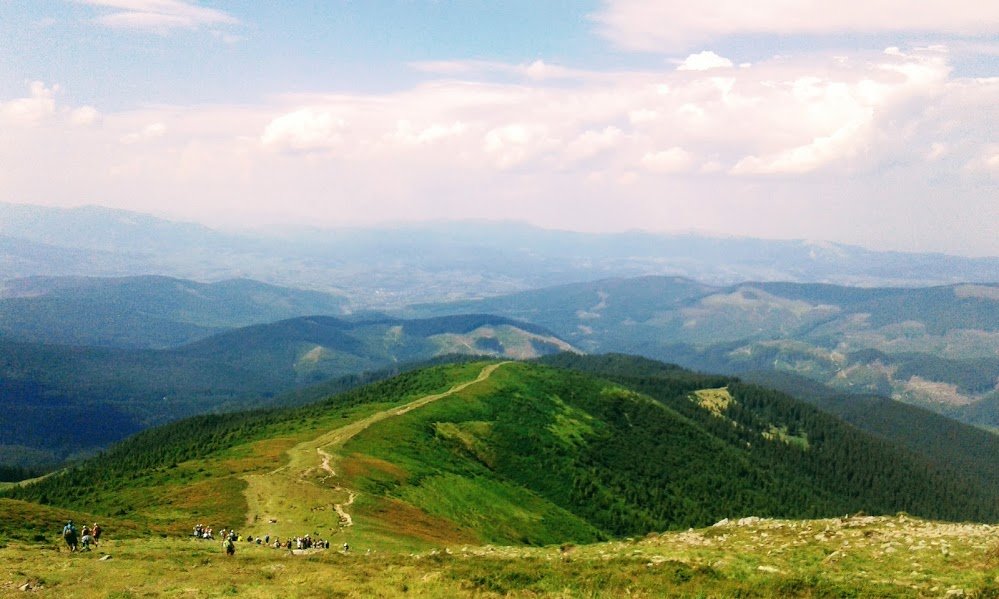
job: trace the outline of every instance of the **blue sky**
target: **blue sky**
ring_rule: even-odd
[[[66,206],[94,203],[225,227],[277,224],[363,225],[391,221],[475,218],[515,219],[551,228],[596,231],[637,229],[839,241],[879,248],[999,256],[999,64],[999,5],[965,0],[936,1],[844,0],[837,3],[709,0],[694,5],[670,0],[520,1],[407,1],[259,2],[171,0],[0,0],[0,201]]]

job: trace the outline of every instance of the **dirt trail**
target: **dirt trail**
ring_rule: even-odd
[[[340,519],[340,527],[343,528],[353,526],[353,520],[351,515],[344,509],[352,505],[356,497],[356,493],[339,485],[333,487],[333,491],[344,490],[348,493],[348,499],[343,503],[335,503],[333,506]],[[337,475],[330,465],[332,456],[321,448],[317,448],[317,451],[322,458],[321,469],[329,473],[320,481],[323,483]]]
[[[372,425],[388,418],[399,416],[438,400],[459,392],[490,377],[495,370],[508,362],[486,365],[475,379],[455,385],[445,392],[424,396],[406,404],[385,410],[330,431],[314,439],[300,443],[287,451],[288,460],[286,464],[268,473],[243,476],[247,483],[244,493],[247,501],[247,525],[253,527],[255,532],[284,537],[309,533],[335,533],[354,524],[352,516],[347,510],[355,501],[358,493],[337,483],[334,467],[335,450]],[[331,527],[329,511],[337,513],[338,522]],[[325,474],[317,480],[316,470]]]

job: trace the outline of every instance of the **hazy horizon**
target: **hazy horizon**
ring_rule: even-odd
[[[311,232],[318,233],[336,231],[370,232],[470,225],[519,228],[555,234],[575,234],[601,236],[626,236],[630,234],[669,237],[693,237],[705,239],[775,242],[796,242],[822,247],[832,244],[872,251],[898,252],[904,254],[935,254],[965,258],[999,258],[999,255],[973,255],[951,254],[944,252],[918,252],[899,250],[881,250],[865,245],[801,237],[763,237],[695,229],[666,231],[638,228],[605,231],[577,230],[561,227],[548,227],[513,218],[493,219],[470,217],[449,219],[441,217],[423,220],[387,220],[364,225],[330,225],[299,223],[287,223],[248,225],[202,222],[166,214],[159,214],[92,204],[83,204],[62,207],[12,202],[0,202],[0,205],[25,206],[44,209],[71,210],[104,209],[155,218],[175,224],[205,227],[217,233],[240,236],[257,235],[270,232],[277,237],[290,233]]]
[[[999,145],[994,126],[999,120],[999,7],[968,0],[923,2],[917,11],[895,0],[846,0],[831,11],[767,0],[746,11],[724,0],[699,4],[623,0],[470,2],[234,3],[217,0],[45,0],[0,3],[0,136],[0,201],[50,206],[102,205],[221,228],[275,226],[367,227],[393,223],[478,219],[523,222],[546,229],[603,233],[635,230],[765,239],[830,241],[873,249],[979,257],[999,255]]]

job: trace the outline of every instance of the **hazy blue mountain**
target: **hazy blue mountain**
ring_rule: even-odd
[[[62,276],[86,274],[93,276],[114,276],[128,274],[141,266],[141,261],[131,261],[126,255],[119,253],[53,245],[0,234],[0,279],[39,274],[51,276]]]
[[[747,283],[731,286],[711,286],[682,278],[648,277],[567,285],[492,298],[412,307],[406,315],[421,316],[468,312],[489,312],[538,323],[585,351],[635,353],[706,371],[735,373],[768,369],[796,373],[843,391],[887,396],[986,426],[999,426],[994,395],[999,379],[999,286],[962,284],[924,288],[856,288],[828,285],[785,283]]]
[[[320,314],[337,315],[343,312],[345,300],[326,293],[285,288],[243,279],[222,281],[208,284],[160,276],[115,278],[57,277],[36,277],[0,282],[0,329],[13,339],[42,343],[137,348],[164,348],[182,345],[231,328],[276,321],[297,316]]]
[[[165,350],[104,348],[18,342],[0,337],[0,441],[0,465],[11,456],[33,455],[35,462],[60,459],[78,452],[93,451],[142,428],[194,414],[232,410],[271,404],[278,394],[334,378],[390,368],[455,353],[527,359],[573,348],[538,326],[486,314],[413,320],[383,318],[355,321],[325,316],[303,317],[231,330],[179,348]]]
[[[966,258],[942,255],[877,252],[851,246],[796,240],[783,241],[644,233],[594,234],[546,230],[516,223],[468,221],[360,229],[265,229],[237,234],[224,233],[194,224],[173,222],[137,213],[93,207],[62,209],[0,203],[0,234],[9,239],[0,245],[0,264],[8,265],[3,278],[61,274],[90,276],[155,274],[207,281],[246,277],[283,286],[333,291],[349,298],[354,308],[396,307],[415,302],[453,300],[497,295],[546,286],[606,278],[654,275],[680,276],[722,285],[748,280],[908,286],[967,282],[999,282],[999,258]],[[53,253],[69,249],[61,259],[26,259],[25,254],[42,247]],[[98,257],[91,267],[89,260],[72,260],[73,253]]]
[[[135,212],[92,206],[72,208],[51,208],[27,205],[0,203],[0,234],[55,246],[124,253],[150,254],[167,249],[190,247],[224,247],[237,241],[209,228],[189,223],[178,223]]]

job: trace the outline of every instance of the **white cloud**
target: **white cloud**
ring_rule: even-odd
[[[734,34],[820,35],[850,33],[903,32],[943,32],[960,35],[994,34],[999,28],[999,3],[976,0],[923,0],[916,5],[909,0],[840,0],[833,5],[819,0],[803,0],[792,2],[785,0],[707,0],[694,6],[682,0],[604,0],[602,8],[592,16],[601,34],[621,48],[642,51],[673,51]]]
[[[565,150],[565,155],[568,160],[573,161],[588,159],[606,151],[611,150],[620,145],[624,140],[624,134],[620,128],[613,126],[608,126],[601,130],[586,130],[568,144]]]
[[[164,33],[172,29],[184,29],[195,30],[206,26],[231,25],[238,23],[236,18],[223,11],[204,7],[182,0],[76,0],[81,3],[96,7],[112,9],[117,11],[94,18],[95,22],[111,28],[142,30]]]
[[[654,122],[660,118],[660,116],[658,112],[654,110],[641,108],[630,111],[628,114],[628,118],[631,124],[636,125],[644,123]]]
[[[483,138],[483,149],[486,154],[492,157],[496,166],[503,169],[515,166],[536,157],[557,145],[558,141],[549,137],[547,128],[543,126],[524,123],[511,123],[494,128],[487,132]]]
[[[0,101],[0,123],[31,127],[40,125],[47,122],[63,120],[78,126],[86,126],[99,121],[100,115],[94,107],[88,106],[73,108],[64,105],[60,106],[57,102],[57,97],[61,92],[60,86],[56,84],[49,86],[39,80],[29,83],[30,96],[12,99],[5,102]]]
[[[30,84],[30,96],[11,100],[0,104],[0,115],[5,121],[17,124],[28,125],[36,124],[54,115],[56,110],[55,93],[60,90],[58,84],[48,88],[43,82],[35,81]]]
[[[302,151],[307,152],[328,150],[342,142],[342,131],[346,122],[323,109],[304,108],[277,117],[268,124],[260,139],[265,147],[281,151]]]
[[[926,154],[926,160],[931,161],[936,161],[947,155],[949,149],[945,143],[935,142],[931,144],[929,151]]]
[[[824,166],[829,163],[854,156],[859,151],[864,142],[864,125],[863,120],[847,124],[828,135],[816,138],[809,143],[764,156],[748,156],[740,160],[732,169],[732,174],[797,174],[810,172]]]
[[[89,106],[84,106],[70,111],[70,119],[73,124],[83,126],[94,124],[100,119],[100,115],[96,108]]]
[[[682,148],[675,146],[662,151],[646,153],[641,160],[643,166],[652,171],[662,173],[680,173],[690,170],[693,162],[693,158],[691,154]]]
[[[984,173],[994,175],[999,175],[999,144],[991,144],[981,149],[977,155],[964,166],[964,171],[972,173]]]
[[[530,80],[537,81],[559,79],[576,79],[593,77],[594,73],[588,72],[559,65],[547,63],[539,59],[530,63],[522,64],[512,64],[494,61],[474,60],[428,61],[420,61],[409,63],[410,67],[418,71],[440,75],[455,76],[462,76],[483,75],[495,73],[525,77]]]
[[[417,127],[411,122],[407,120],[399,120],[396,126],[396,130],[391,138],[403,144],[412,145],[426,145],[462,135],[468,128],[464,123],[457,121],[449,124],[437,123],[421,128]]]
[[[161,122],[154,122],[145,126],[140,130],[128,133],[120,137],[119,141],[124,144],[128,145],[150,140],[161,137],[165,134],[167,129],[165,124]]]
[[[733,66],[732,61],[713,52],[709,51],[702,51],[702,52],[690,55],[678,65],[677,70],[700,71],[708,70],[718,68],[729,68]]]

